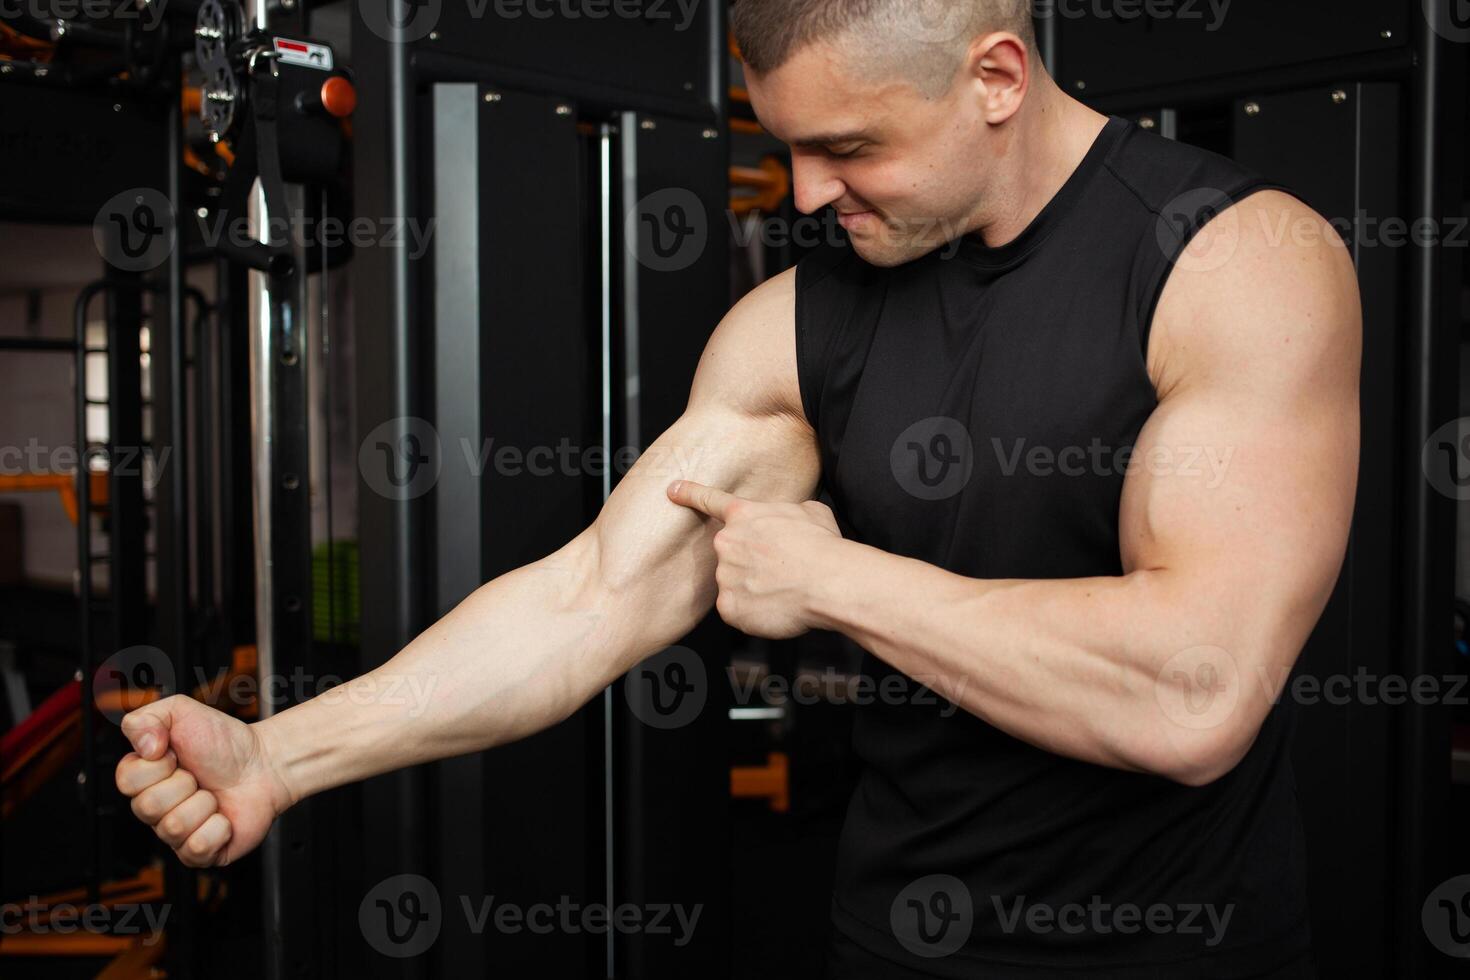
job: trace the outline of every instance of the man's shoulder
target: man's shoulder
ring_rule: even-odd
[[[795,322],[795,299],[797,270],[793,267],[757,285],[738,301],[719,323],[706,345],[695,380],[696,394],[712,395],[728,405],[750,415],[802,415],[796,361]]]
[[[1355,269],[1349,249],[1332,224],[1295,196],[1272,188],[1245,197],[1207,222],[1181,254],[1159,304],[1149,361],[1165,371],[1164,388],[1179,380],[1180,369],[1195,373],[1313,370],[1322,359],[1350,355],[1360,344],[1361,312]]]

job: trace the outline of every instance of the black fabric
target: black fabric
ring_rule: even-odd
[[[971,235],[903,266],[881,270],[844,247],[810,255],[798,265],[796,304],[799,381],[805,412],[819,435],[825,491],[845,537],[979,579],[1052,579],[1120,575],[1119,508],[1127,455],[1158,400],[1145,366],[1150,323],[1162,288],[1183,247],[1214,214],[1268,184],[1226,159],[1152,135],[1113,117],[1078,169],[1025,233],[998,249]],[[923,977],[1039,977],[1069,969],[1116,977],[1252,977],[1284,966],[1309,951],[1301,829],[1287,749],[1291,724],[1287,699],[1280,700],[1245,759],[1226,777],[1200,788],[1060,757],[1030,746],[938,698],[876,697],[859,708],[852,743],[863,768],[841,835],[832,915],[843,940]],[[912,889],[934,874],[960,881],[974,914],[967,941],[940,956],[935,945],[913,952]],[[1096,926],[1004,924],[1018,903],[1059,911],[1070,905],[1169,909],[1178,924],[1198,905],[1231,917],[1215,935],[1198,911],[1192,928]],[[904,681],[869,653],[863,664],[876,692]]]
[[[1131,968],[1122,973],[1091,967],[1051,970],[1031,969],[1022,974],[1030,980],[1041,977],[1053,977],[1059,980],[1107,980],[1115,976],[1131,980],[1144,976],[1153,980],[1191,980],[1203,976],[1229,977],[1233,980],[1316,980],[1319,976],[1312,953],[1308,951],[1264,972],[1213,974],[1186,972],[1173,964]],[[924,973],[874,954],[839,932],[834,932],[825,954],[823,980],[929,980],[934,974]],[[990,967],[975,967],[969,975],[978,978],[1002,977],[1007,975]]]

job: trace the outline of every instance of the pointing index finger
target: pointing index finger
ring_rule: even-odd
[[[731,503],[739,498],[725,491],[691,481],[681,480],[670,485],[669,495],[675,502],[701,512],[722,521],[726,521],[726,514]]]

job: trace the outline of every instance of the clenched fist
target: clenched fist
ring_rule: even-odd
[[[275,818],[292,804],[290,791],[272,765],[257,728],[182,695],[174,695],[126,714],[120,725],[135,750],[118,762],[115,782],[122,793],[131,798],[133,814],[153,828],[185,865],[195,867],[226,866],[251,851],[261,842]]]
[[[772,639],[790,639],[818,626],[810,609],[814,585],[827,577],[831,542],[842,542],[840,529],[830,508],[814,499],[799,503],[753,501],[692,481],[680,480],[666,488],[672,501],[722,522],[712,541],[716,557],[717,611],[725,622],[751,636]]]

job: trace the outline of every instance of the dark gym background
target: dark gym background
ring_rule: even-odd
[[[618,475],[586,466],[539,477],[484,477],[447,464],[430,493],[398,493],[365,483],[358,450],[393,419],[424,419],[451,457],[464,444],[644,448],[681,413],[704,341],[734,299],[794,263],[828,221],[799,222],[789,194],[789,155],[754,123],[719,1],[637,18],[505,17],[465,0],[424,0],[391,21],[369,1],[272,0],[268,35],[326,45],[356,109],[323,95],[321,65],[283,69],[277,92],[261,92],[219,60],[234,2],[182,0],[88,6],[40,0],[0,5],[0,452],[0,668],[5,688],[3,901],[132,902],[169,910],[164,939],[105,929],[29,934],[6,912],[0,970],[10,976],[333,977],[362,976],[801,977],[820,971],[835,841],[848,794],[851,702],[736,698],[763,677],[846,676],[856,649],[829,633],[776,644],[747,638],[712,617],[682,643],[704,660],[720,698],[691,726],[667,733],[640,723],[616,688],[558,727],[511,746],[394,774],[319,796],[288,813],[266,847],[230,868],[196,874],[172,861],[111,785],[125,741],[104,713],[96,668],[138,645],[162,651],[181,691],[220,672],[345,679],[383,662],[483,581],[551,552],[588,524]],[[1095,108],[1230,156],[1292,187],[1350,237],[1365,304],[1361,483],[1348,563],[1298,673],[1453,678],[1470,674],[1463,634],[1470,587],[1470,514],[1420,466],[1432,433],[1470,411],[1464,254],[1467,16],[1451,0],[1235,0],[1218,21],[1204,3],[1196,16],[1129,16],[1137,3],[1077,0],[1038,18],[1042,50],[1060,85]],[[1470,871],[1470,719],[1460,704],[1315,704],[1301,708],[1294,757],[1309,847],[1314,940],[1322,976],[1449,976],[1458,964],[1427,940],[1420,908],[1439,883]],[[702,906],[689,943],[654,934],[475,933],[453,913],[423,956],[394,959],[372,946],[359,907],[381,881],[422,874],[445,896]],[[347,246],[310,239],[291,251],[209,240],[206,230],[241,211],[257,159],[281,168],[268,192],[316,217],[370,221]],[[668,268],[639,255],[626,217],[673,188],[707,217],[705,248]],[[102,247],[110,214],[131,222],[139,188],[160,196],[176,246],[152,264]],[[251,479],[261,477],[272,525],[260,618]],[[1391,240],[1388,221],[1441,227],[1438,241]],[[268,451],[251,430],[253,396],[273,404]],[[279,356],[252,371],[251,334],[264,330]],[[76,478],[77,443],[96,447],[86,480]],[[170,465],[123,465],[138,446]],[[259,708],[248,696],[229,707],[249,719]]]

